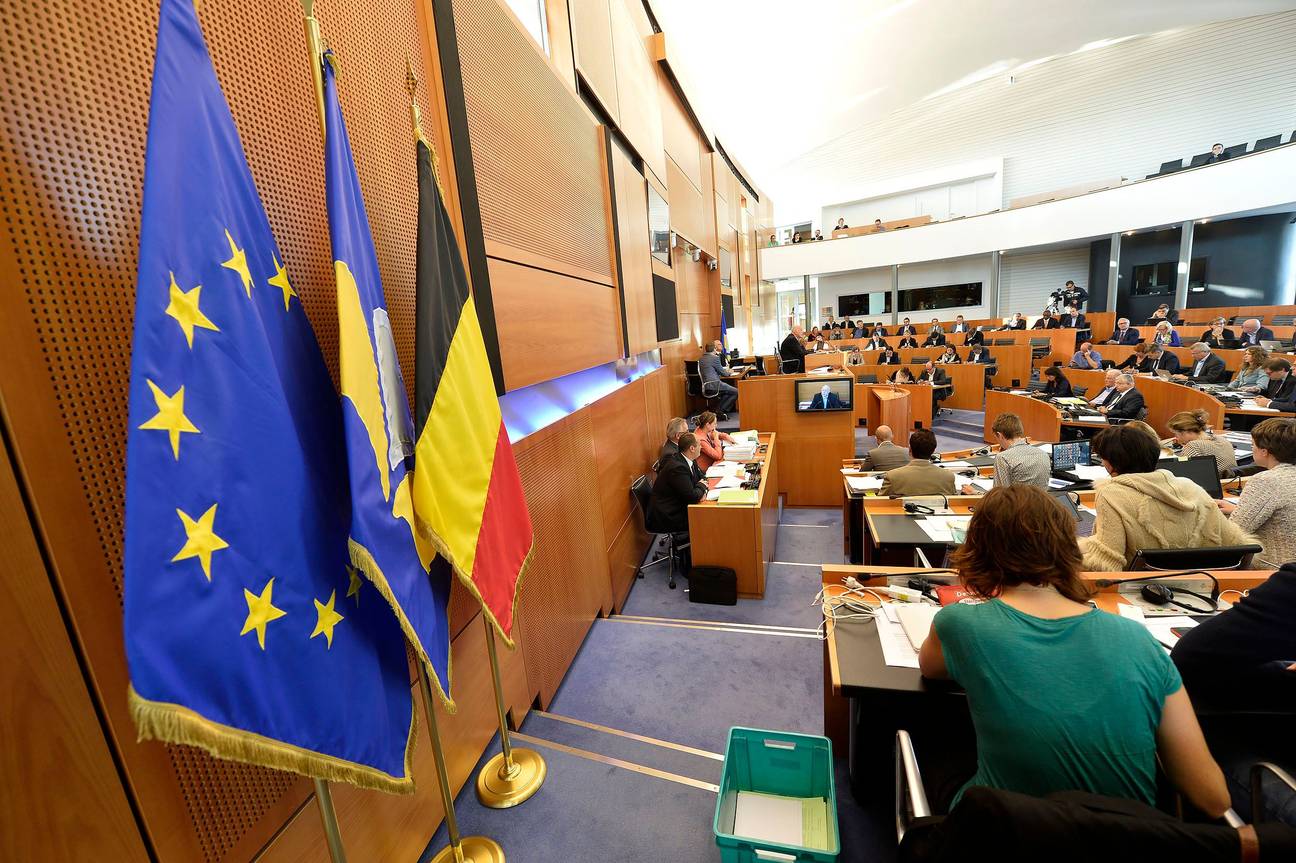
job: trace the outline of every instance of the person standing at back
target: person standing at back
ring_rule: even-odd
[[[954,797],[954,804],[969,786],[984,786],[1038,796],[1071,789],[1156,804],[1158,759],[1171,783],[1196,807],[1211,818],[1221,817],[1231,804],[1223,773],[1212,757],[1174,664],[1142,624],[1088,606],[1090,591],[1080,577],[1082,562],[1072,517],[1047,492],[1032,486],[1014,485],[989,491],[972,516],[965,541],[952,560],[964,587],[985,601],[979,604],[956,603],[939,610],[919,654],[920,669],[925,677],[955,679],[965,690],[976,733],[976,772]]]
[[[1128,569],[1138,550],[1237,546],[1252,543],[1254,538],[1226,519],[1206,492],[1193,481],[1156,468],[1162,451],[1154,437],[1128,426],[1115,426],[1101,430],[1092,441],[1092,449],[1113,479],[1097,483],[1094,507],[1096,513],[1093,534],[1080,540],[1086,571],[1120,572]]]

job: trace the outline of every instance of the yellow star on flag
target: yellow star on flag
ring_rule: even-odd
[[[228,543],[214,533],[214,521],[218,504],[214,504],[196,520],[178,508],[176,511],[181,520],[186,534],[186,540],[181,550],[172,559],[172,563],[195,557],[199,558],[203,572],[209,582],[211,581],[211,557],[214,552],[229,547]]]
[[[158,410],[157,414],[138,427],[143,430],[163,430],[168,432],[174,456],[178,462],[181,433],[200,433],[200,430],[184,415],[184,386],[180,387],[175,394],[168,396],[151,380],[146,379]]]
[[[245,250],[237,246],[227,228],[225,234],[232,253],[231,258],[225,261],[220,265],[237,273],[240,277],[248,297],[251,298],[253,280],[249,269]]]
[[[359,594],[364,582],[359,570],[353,566],[348,566],[349,584],[346,596],[348,598],[354,597],[356,606],[358,607],[360,600]]]
[[[286,612],[272,605],[272,594],[274,579],[272,576],[259,596],[244,588],[245,597],[248,607],[248,614],[240,634],[245,635],[249,632],[255,630],[260,648],[265,650],[265,628],[269,622],[285,616]]]
[[[276,274],[267,280],[268,284],[277,287],[282,291],[285,311],[289,310],[290,299],[297,296],[288,279],[286,270],[280,262],[272,255],[276,269]]]
[[[322,603],[317,599],[313,601],[317,612],[317,623],[310,637],[313,638],[321,634],[326,636],[328,648],[331,648],[334,627],[345,618],[334,610],[336,591],[332,591],[327,603]]]
[[[184,333],[189,346],[192,350],[194,329],[199,328],[215,331],[220,330],[199,308],[201,285],[197,285],[187,292],[182,290],[176,282],[174,273],[170,273],[170,301],[165,313],[176,320]]]

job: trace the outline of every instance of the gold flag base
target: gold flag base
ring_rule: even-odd
[[[476,788],[479,801],[488,808],[503,809],[519,805],[533,796],[543,784],[547,773],[547,764],[535,750],[512,748],[511,756],[512,771],[506,768],[507,761],[504,753],[499,753],[487,762],[478,774]]]
[[[445,847],[432,858],[430,863],[504,863],[505,859],[504,853],[500,845],[490,838],[482,836],[468,836],[461,839],[458,848],[452,845]]]

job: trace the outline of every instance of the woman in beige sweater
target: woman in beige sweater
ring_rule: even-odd
[[[1236,456],[1232,445],[1229,441],[1215,436],[1209,426],[1209,416],[1204,410],[1199,409],[1192,411],[1182,411],[1172,416],[1166,423],[1175,436],[1164,444],[1179,444],[1181,448],[1179,455],[1186,458],[1191,457],[1209,455],[1215,458],[1218,474],[1222,477],[1232,476],[1237,468]]]
[[[1139,549],[1221,547],[1253,543],[1255,539],[1229,520],[1196,483],[1155,468],[1161,452],[1156,441],[1143,432],[1123,425],[1102,430],[1093,440],[1093,449],[1113,478],[1097,485],[1095,508],[1097,513],[1093,535],[1079,540],[1086,571],[1125,571]]]

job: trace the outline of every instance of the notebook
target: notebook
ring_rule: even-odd
[[[900,623],[909,641],[915,650],[920,649],[930,631],[932,622],[940,607],[923,603],[905,603],[897,606],[895,610]]]

